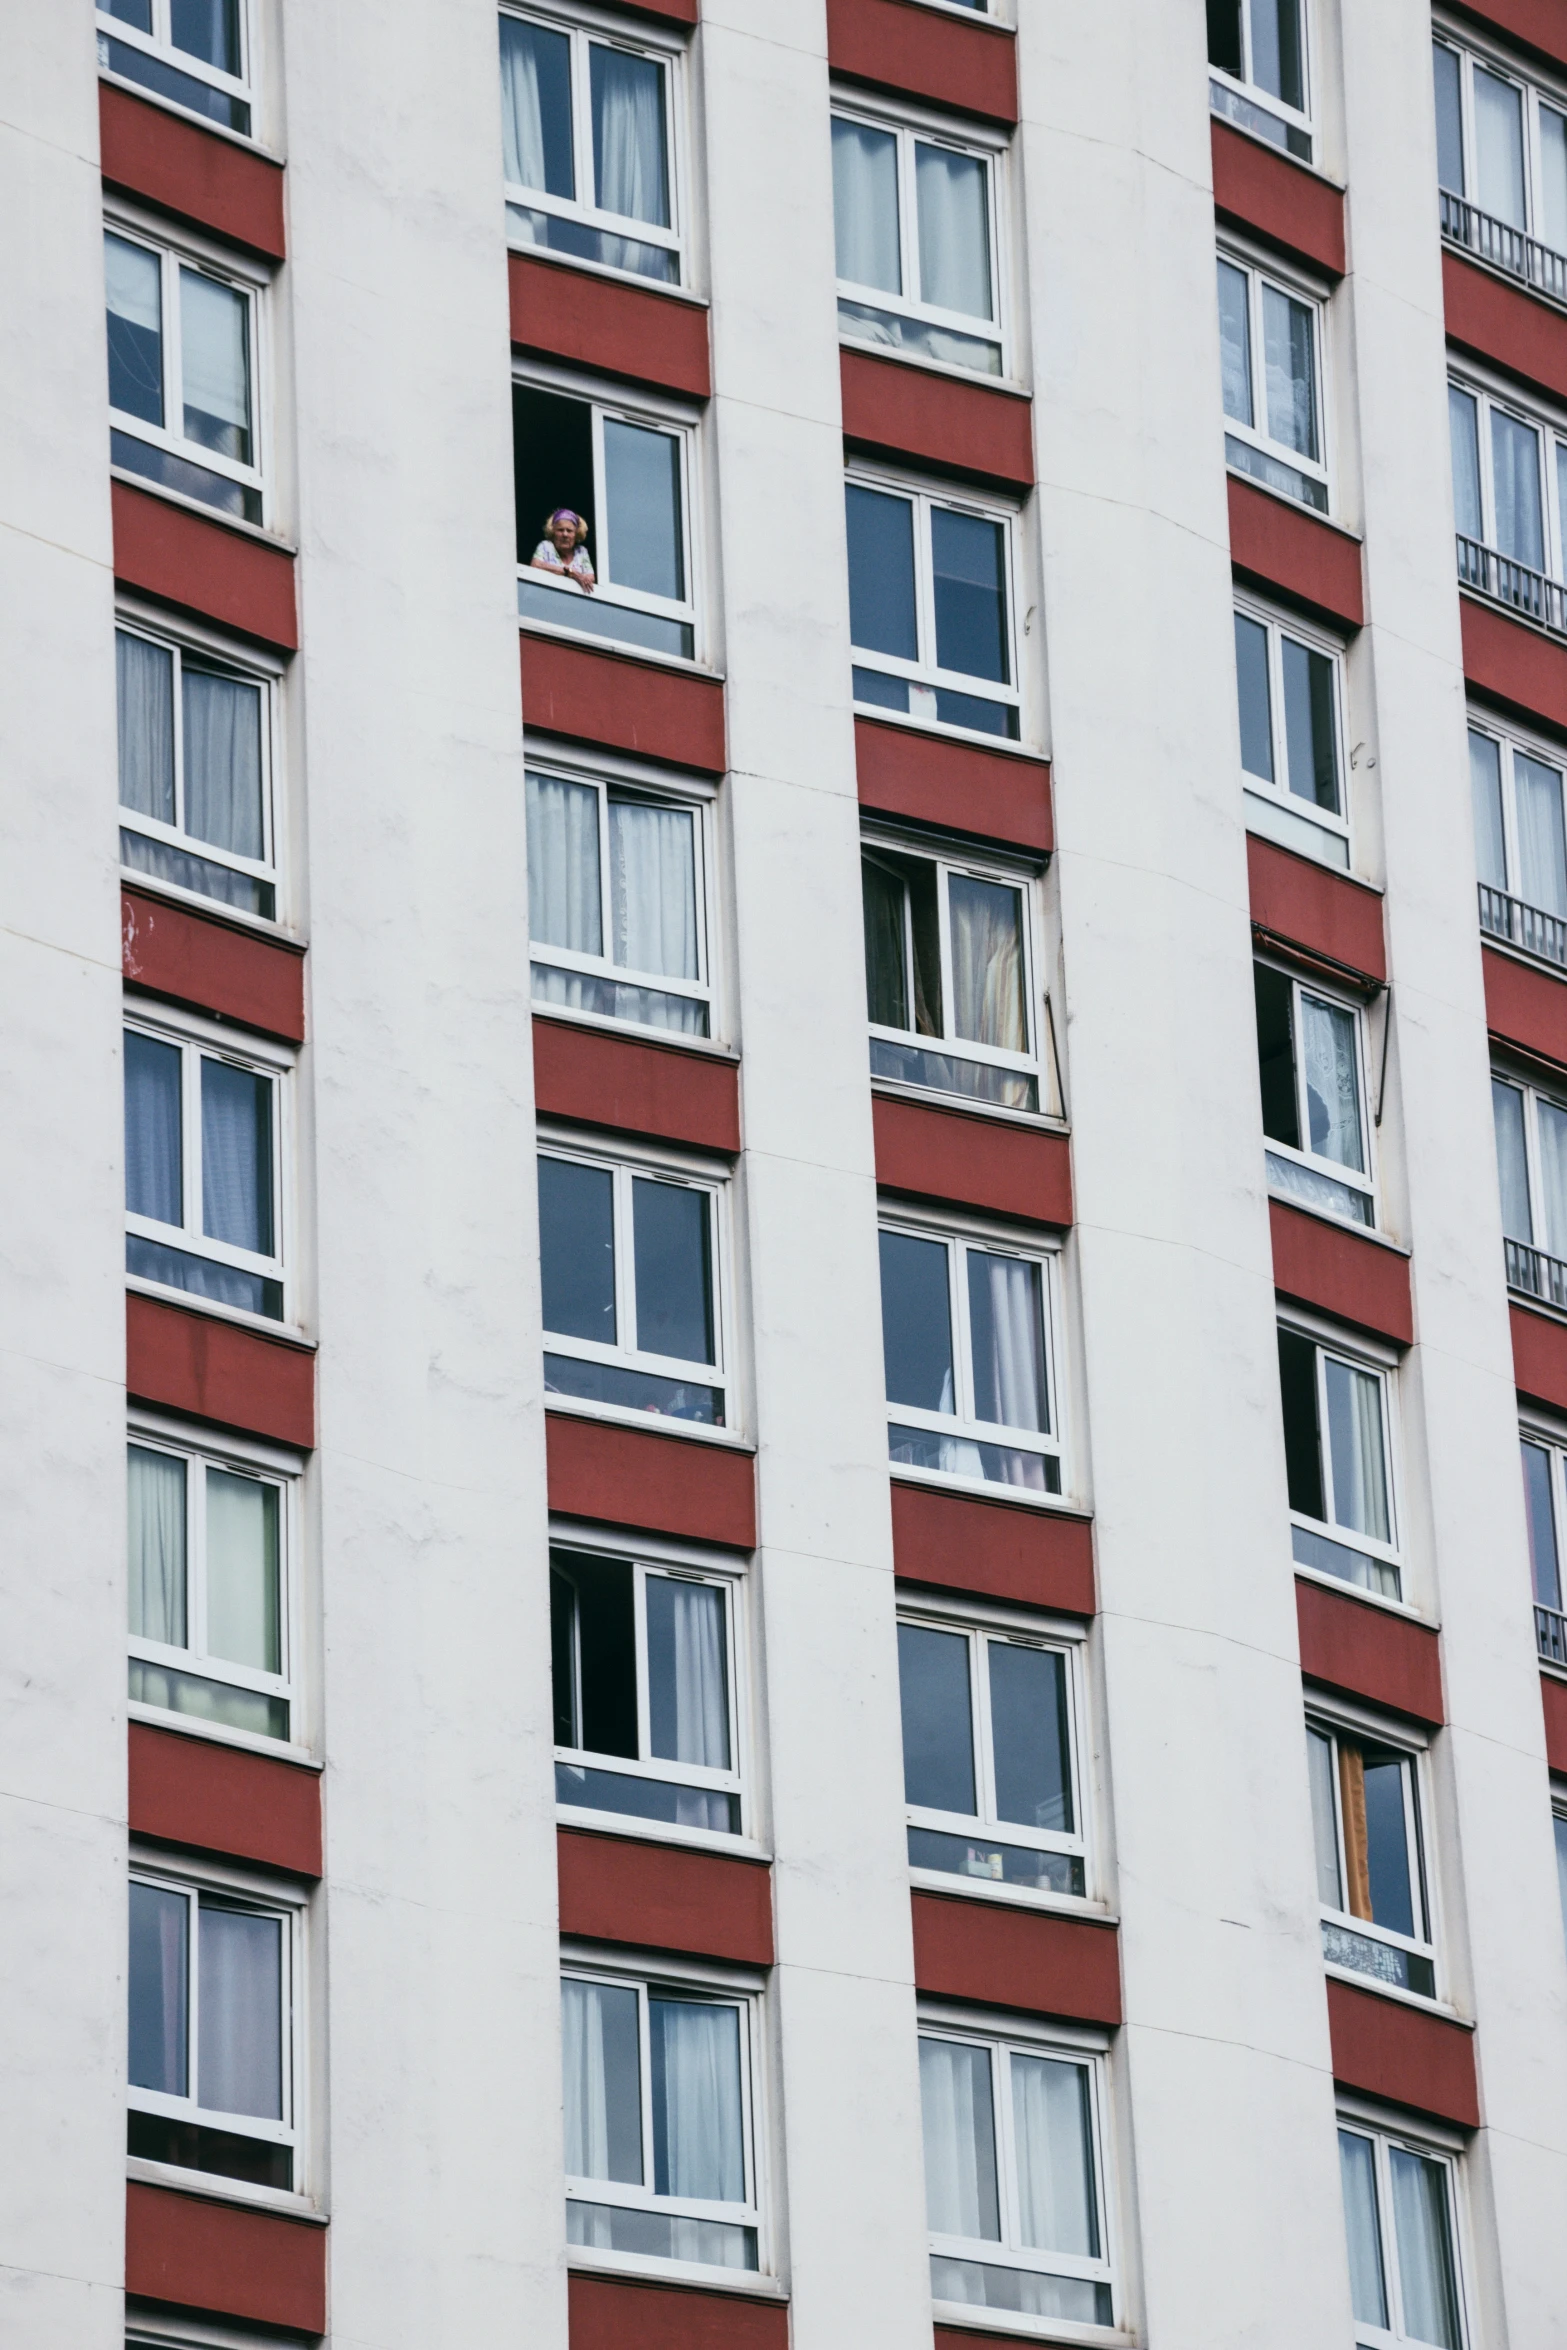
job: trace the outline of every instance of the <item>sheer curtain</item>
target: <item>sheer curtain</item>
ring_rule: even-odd
[[[503,15],[500,21],[500,47],[503,125],[504,174],[506,183],[544,192],[547,186],[540,64],[552,62],[548,49],[540,59],[545,44],[556,43],[561,51],[567,50],[566,38]],[[569,78],[557,75],[557,85],[562,84],[569,109]],[[550,95],[560,97],[559,85]]]
[[[1043,1341],[1039,1267],[971,1248],[967,1251],[976,1419],[994,1424],[1042,1432],[1049,1432]]]
[[[1519,230],[1525,229],[1524,164],[1521,94],[1515,86],[1476,65],[1473,82],[1477,175],[1476,200],[1483,211]]]
[[[1469,737],[1471,786],[1479,881],[1502,892],[1507,889],[1507,880],[1499,747],[1493,739],[1471,730]]]
[[[1329,1441],[1334,1490],[1335,1523],[1385,1543],[1389,1538],[1389,1528],[1380,1389],[1375,1376],[1330,1358],[1325,1363]]]
[[[990,2052],[986,2048],[922,2036],[920,2043],[920,2068],[928,2223],[933,2233],[973,2240],[1000,2241],[1000,2230]]]
[[[936,307],[987,320],[993,316],[985,165],[978,159],[921,142],[916,142],[916,189],[922,299]]]
[[[1473,396],[1449,385],[1449,417],[1456,531],[1477,541],[1484,537],[1478,451],[1477,404]]]
[[[730,1762],[724,1600],[719,1587],[685,1583],[661,1576],[649,1576],[645,1583],[650,1690],[650,1746],[655,1758],[725,1770]]]
[[[1567,119],[1561,112],[1542,103],[1539,107],[1540,171],[1543,202],[1539,230],[1542,240],[1558,252],[1567,252]]]
[[[1380,2244],[1373,2142],[1357,2133],[1341,2131],[1339,2137],[1353,2310],[1357,2323],[1386,2328],[1387,2308]]]
[[[130,1212],[176,1227],[183,1222],[181,1083],[181,1056],[177,1047],[128,1031],[124,1046],[127,1206]]]
[[[222,1906],[202,1898],[199,1918],[198,2101],[203,2109],[282,2119],[282,1920]]]
[[[257,860],[264,854],[261,764],[261,695],[258,686],[203,670],[187,661],[183,669],[185,829],[196,838]]]
[[[590,77],[597,205],[599,210],[665,227],[670,223],[664,128],[663,71],[657,62],[596,43],[590,45]],[[618,262],[620,240],[606,239],[601,257],[610,264]]]
[[[1493,408],[1491,416],[1496,547],[1503,555],[1539,572],[1543,567],[1543,547],[1538,434],[1531,428]]]
[[[1317,442],[1313,315],[1308,307],[1270,286],[1263,285],[1262,301],[1268,429],[1272,438],[1314,461],[1318,454]]]
[[[1539,1215],[1540,1245],[1559,1258],[1567,1254],[1567,1112],[1542,1098],[1537,1101],[1537,1134],[1540,1181]]]
[[[846,282],[897,294],[902,292],[900,253],[897,143],[894,135],[867,125],[835,118],[832,125],[837,277]]]
[[[531,772],[526,779],[530,918],[530,934],[534,941],[593,956],[603,952],[598,794],[594,788]]]
[[[959,1037],[1019,1053],[1027,1049],[1027,1032],[1023,982],[1022,899],[1017,889],[954,874],[949,882],[949,915],[953,988],[953,1033]]]
[[[1010,2060],[1022,2243],[1032,2248],[1095,2257],[1099,2252],[1096,2206],[1091,2170],[1087,2074],[1081,2066],[1014,2053]]]
[[[182,2097],[187,2094],[188,1964],[189,1903],[185,1896],[134,1881],[129,1888],[129,2080],[131,2085]]]
[[[566,2171],[572,2177],[643,2183],[637,1993],[631,1989],[567,1978],[562,1982],[565,2098]]]
[[[1223,410],[1226,416],[1249,426],[1253,423],[1250,328],[1246,273],[1220,258],[1217,267],[1218,302],[1221,344],[1221,371]]]
[[[128,1449],[128,1536],[131,1633],[173,1647],[186,1646],[186,1469],[183,1460],[134,1446]]]
[[[732,2006],[654,1997],[648,2001],[656,2193],[702,2201],[744,2203],[745,2191],[738,2010]]]
[[[257,1480],[208,1467],[206,1474],[206,1563],[207,1649],[212,1655],[262,1671],[277,1673],[281,1669],[279,1587],[278,1490]]]
[[[1405,2333],[1418,2342],[1440,2346],[1440,2350],[1458,2350],[1459,2335],[1450,2246],[1445,2174],[1441,2164],[1396,2146],[1389,2149],[1393,2213]]]
[[[1529,904],[1560,917],[1567,917],[1567,836],[1564,832],[1562,776],[1555,770],[1515,750],[1514,771],[1519,857],[1519,895]]]
[[[233,459],[248,463],[251,457],[247,305],[242,295],[188,268],[180,268],[184,430],[189,437]]]
[[[1534,1241],[1524,1129],[1523,1096],[1518,1088],[1493,1078],[1493,1111],[1504,1236],[1527,1245]]]
[[[203,1228],[208,1237],[267,1256],[273,1249],[270,1081],[256,1073],[204,1057],[201,1064]]]
[[[613,962],[624,967],[672,977],[698,978],[694,815],[690,810],[659,806],[611,797],[609,809],[610,884]]]
[[[1357,1171],[1363,1171],[1363,1150],[1353,1015],[1302,993],[1302,1053],[1307,1092],[1310,1149],[1316,1153]]]
[[[166,649],[121,631],[116,634],[119,795],[122,806],[171,825],[175,822],[175,801],[172,654]]]

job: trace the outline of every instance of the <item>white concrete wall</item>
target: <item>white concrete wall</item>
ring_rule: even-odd
[[[5,678],[0,716],[0,1525],[0,2067],[6,2121],[0,2158],[0,2336],[17,2350],[109,2350],[119,2339],[124,2236],[125,1929],[124,1330],[114,653],[96,63],[90,15],[0,0],[0,308],[0,625]]]

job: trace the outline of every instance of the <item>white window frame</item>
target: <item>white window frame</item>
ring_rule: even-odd
[[[307,1894],[287,1881],[270,1881],[255,1872],[146,1853],[132,1846],[129,1878],[181,1896],[187,1900],[187,2082],[199,2083],[199,1898],[205,1892],[283,1920],[281,1977],[282,2121],[203,2108],[196,2096],[179,2097],[127,2084],[128,2110],[247,2138],[290,2150],[294,2186],[284,2189],[128,2155],[128,2176],[188,2185],[199,2179],[203,2194],[294,2209],[309,2195],[307,2112]]]
[[[1473,191],[1478,187],[1478,153],[1475,131],[1473,80],[1476,67],[1511,86],[1520,94],[1525,222],[1521,231],[1501,222],[1505,235],[1526,237],[1550,253],[1558,252],[1542,234],[1544,210],[1541,180],[1542,145],[1539,122],[1541,105],[1567,117],[1567,95],[1546,86],[1499,52],[1474,47],[1467,32],[1458,32],[1437,18],[1432,25],[1433,46],[1449,51],[1458,61],[1460,125],[1465,190],[1441,190],[1488,221],[1496,217],[1485,213]],[[1444,230],[1463,251],[1474,253],[1483,261],[1493,258],[1482,243],[1478,248],[1462,238],[1452,237],[1444,219]],[[1557,288],[1545,288],[1558,299],[1563,298]],[[1567,271],[1567,255],[1559,256]]]
[[[983,1835],[985,1840],[1067,1855],[1080,1864],[1085,1882],[1082,1895],[1059,1894],[910,1864],[911,1883],[931,1890],[1077,1914],[1095,1898],[1082,1739],[1087,1706],[1084,1640],[1081,1631],[1055,1622],[1035,1622],[1017,1614],[975,1608],[932,1596],[898,1606],[897,1623],[959,1636],[968,1644],[971,1720],[977,1811],[971,1816],[906,1804],[906,1824],[958,1837]],[[1073,1833],[1031,1828],[999,1819],[995,1795],[994,1737],[990,1711],[988,1651],[991,1642],[1045,1651],[1063,1659],[1071,1801],[1077,1827]]]
[[[1549,1464],[1555,1563],[1559,1596],[1567,1604],[1567,1431],[1553,1426],[1536,1413],[1519,1419],[1519,1441],[1545,1451]],[[1545,1668],[1567,1673],[1567,1612],[1552,1610],[1534,1596],[1531,1555],[1531,1603],[1534,1613],[1539,1660]],[[1542,1616],[1555,1618],[1554,1654],[1547,1652]],[[1526,1495],[1526,1538],[1532,1542],[1532,1528],[1528,1527]]]
[[[181,1122],[183,1227],[169,1226],[126,1210],[126,1235],[140,1238],[280,1283],[283,1313],[276,1318],[127,1272],[126,1287],[274,1333],[294,1325],[296,1275],[292,1266],[292,1087],[293,1059],[249,1034],[238,1044],[233,1032],[213,1022],[173,1019],[136,1001],[128,1005],[123,1027],[180,1049],[182,1053]],[[272,1191],[275,1253],[270,1259],[208,1237],[202,1229],[201,1101],[200,1066],[203,1057],[226,1062],[272,1081]]]
[[[1338,1012],[1349,1014],[1353,1022],[1357,1100],[1366,1168],[1364,1174],[1313,1152],[1308,1145],[1292,1146],[1264,1132],[1264,1157],[1270,1193],[1286,1204],[1340,1221],[1356,1231],[1377,1230],[1380,1220],[1374,1145],[1375,1131],[1369,1083],[1366,1004],[1305,975],[1281,959],[1259,952],[1253,963],[1282,977],[1291,988],[1291,1057],[1297,1125],[1303,1137],[1311,1130],[1299,1000],[1304,994]],[[1364,1224],[1321,1203],[1304,1199],[1274,1181],[1265,1161],[1272,1155],[1364,1197],[1370,1214]]]
[[[197,512],[253,529],[266,527],[271,518],[273,491],[269,479],[269,438],[263,385],[270,381],[266,340],[266,278],[246,272],[237,256],[206,249],[187,239],[178,243],[122,210],[105,209],[104,231],[159,258],[164,425],[159,426],[110,406],[110,428],[253,493],[260,503],[260,523],[230,514],[202,499],[129,469],[111,464],[111,473],[150,493],[173,498]],[[166,420],[173,414],[183,419],[184,393],[182,365],[179,272],[183,268],[219,283],[246,301],[253,461],[246,465],[175,431]]]
[[[1542,1194],[1538,1134],[1538,1104],[1542,1100],[1567,1113],[1567,1084],[1556,1092],[1537,1085],[1516,1068],[1501,1062],[1492,1063],[1492,1083],[1505,1085],[1521,1095],[1523,1103],[1523,1125],[1531,1230],[1537,1229],[1541,1218]],[[1567,1303],[1567,1274],[1547,1270],[1547,1293],[1542,1302],[1559,1307]],[[1546,1260],[1547,1268],[1567,1266],[1567,1256],[1558,1256],[1535,1238],[1523,1244],[1504,1234],[1504,1246],[1522,1246]],[[1540,1293],[1509,1280],[1509,1286],[1517,1295],[1539,1299]]]
[[[990,500],[855,464],[846,468],[845,485],[897,497],[913,505],[914,580],[918,658],[911,661],[851,644],[851,668],[865,668],[909,683],[912,701],[921,693],[929,704],[904,713],[878,704],[855,701],[855,709],[865,716],[895,724],[908,724],[986,746],[1012,748],[1024,741],[1025,729],[1019,658],[1018,593],[1018,510]],[[936,660],[936,620],[930,514],[936,507],[975,517],[1002,528],[1009,683],[1000,683],[963,672],[940,669]],[[938,688],[1016,710],[1019,736],[1009,738],[941,719],[937,714],[935,696]]]
[[[831,115],[896,136],[901,294],[836,278],[839,298],[991,345],[996,353],[995,372],[876,342],[839,318],[839,340],[876,354],[990,383],[1010,378],[1012,369],[1009,325],[1007,236],[1003,219],[1005,143],[982,138],[971,125],[958,129],[939,116],[881,109],[859,93],[833,92]],[[910,290],[921,284],[915,152],[916,142],[952,150],[984,165],[990,274],[994,317],[989,321],[938,307]]]
[[[1290,1525],[1391,1566],[1398,1583],[1398,1596],[1379,1593],[1296,1558],[1293,1563],[1295,1575],[1313,1578],[1338,1591],[1353,1589],[1358,1599],[1412,1614],[1406,1591],[1408,1561],[1400,1539],[1399,1426],[1395,1395],[1398,1367],[1396,1356],[1374,1352],[1359,1343],[1351,1343],[1329,1325],[1293,1310],[1277,1315],[1278,1328],[1310,1343],[1315,1350],[1314,1367],[1320,1472],[1326,1503],[1334,1505],[1331,1453],[1328,1442],[1325,1357],[1332,1356],[1353,1369],[1377,1378],[1382,1408],[1382,1435],[1390,1541],[1386,1543],[1329,1519],[1319,1521],[1291,1507]]]
[[[1262,293],[1264,285],[1307,308],[1312,313],[1318,459],[1313,461],[1287,445],[1273,441],[1262,421],[1247,426],[1223,411],[1223,434],[1253,448],[1272,462],[1321,487],[1324,501],[1320,507],[1256,476],[1227,458],[1228,471],[1241,479],[1329,520],[1335,512],[1333,446],[1330,430],[1329,299],[1321,287],[1269,259],[1265,261],[1237,243],[1222,239],[1216,247],[1216,261],[1245,274],[1247,289],[1248,344],[1251,363],[1250,396],[1254,419],[1266,417],[1267,402]]]
[[[1418,2135],[1393,2127],[1371,2102],[1357,2098],[1340,2098],[1335,2127],[1373,2142],[1382,2274],[1390,2316],[1402,2320],[1402,2285],[1392,2211],[1389,2149],[1395,2146],[1420,2158],[1438,2163],[1446,2173],[1448,2234],[1461,2350],[1474,2339],[1467,2281],[1464,2238],[1463,2149],[1461,2141],[1426,2123]],[[1403,2350],[1411,2343],[1421,2350],[1420,2338],[1406,2334],[1400,2324],[1388,2330],[1357,2320],[1354,2339],[1358,2350]]]
[[[767,2223],[762,1992],[760,1979],[748,1972],[684,1960],[671,1967],[634,1959],[606,1962],[600,1954],[567,1941],[561,1947],[561,1977],[637,1991],[641,2109],[643,2185],[565,2176],[565,2201],[617,2205],[621,2208],[714,2221],[756,2231],[757,2269],[745,2270],[567,2243],[567,2267],[637,2275],[768,2291],[773,2259]],[[650,1990],[737,2008],[740,2015],[739,2043],[742,2132],[748,2200],[744,2205],[715,2204],[654,2192],[651,2046],[647,2015]]]
[[[1467,709],[1467,734],[1484,737],[1497,748],[1501,793],[1501,806],[1506,884],[1500,894],[1522,909],[1524,937],[1515,937],[1510,929],[1498,930],[1485,920],[1482,901],[1481,931],[1484,937],[1545,962],[1555,972],[1563,969],[1563,960],[1547,953],[1542,945],[1529,943],[1531,929],[1544,922],[1567,930],[1567,923],[1522,897],[1517,822],[1515,760],[1520,755],[1554,771],[1563,780],[1564,800],[1567,804],[1567,752],[1542,737],[1531,735],[1482,706],[1470,702]],[[1481,890],[1494,890],[1494,885],[1479,883]]]
[[[1348,870],[1352,862],[1349,779],[1351,764],[1348,724],[1345,648],[1342,641],[1252,596],[1237,591],[1234,601],[1236,615],[1265,628],[1271,746],[1274,774],[1272,783],[1242,767],[1243,793],[1289,822],[1282,845],[1301,846],[1293,827],[1305,824],[1341,844],[1340,869]],[[1287,637],[1307,651],[1326,657],[1331,666],[1336,768],[1341,809],[1336,813],[1296,795],[1282,779],[1288,773],[1288,748],[1285,722],[1283,640]]]
[[[1446,2004],[1433,1843],[1426,1824],[1432,1819],[1429,1743],[1419,1732],[1401,1723],[1395,1731],[1370,1710],[1313,1690],[1305,1709],[1306,1729],[1331,1737],[1336,1858],[1341,1891],[1348,1883],[1337,1744],[1342,1738],[1360,1747],[1372,1743],[1400,1756],[1408,1766],[1404,1779],[1405,1850],[1411,1857],[1411,1908],[1417,1922],[1424,1921],[1427,1934],[1410,1936],[1323,1902],[1319,1904],[1322,1922],[1431,1965],[1434,1989],[1428,1994],[1388,1982],[1324,1956],[1324,1972],[1337,1980],[1423,2007]]]
[[[1310,0],[1301,0],[1302,63],[1306,109],[1298,110],[1248,78],[1252,62],[1250,6],[1243,0],[1240,12],[1244,72],[1240,79],[1209,61],[1210,110],[1222,120],[1310,166],[1318,161],[1313,99],[1316,87],[1315,12]],[[1304,141],[1304,154],[1298,154],[1285,142],[1271,141],[1246,118],[1253,113],[1265,114]]]
[[[1567,451],[1567,421],[1488,381],[1473,369],[1448,366],[1448,385],[1476,403],[1476,432],[1483,535],[1479,543],[1500,564],[1522,573],[1525,579],[1541,576],[1559,587],[1563,584],[1562,513],[1555,450]],[[1540,460],[1541,513],[1544,568],[1536,574],[1520,558],[1502,554],[1497,545],[1493,444],[1489,416],[1496,409],[1535,434]],[[1460,556],[1460,584],[1488,592],[1486,582],[1468,578]],[[1549,611],[1529,615],[1551,626]]]
[[[99,6],[96,13],[100,76],[144,101],[165,106],[200,123],[205,128],[250,143],[256,142],[259,92],[257,28],[250,0],[238,0],[242,72],[235,77],[173,44],[171,0],[150,0],[153,28],[150,36]],[[182,104],[178,97],[116,73],[109,63],[103,43],[110,38],[249,107],[249,131],[238,131]]]

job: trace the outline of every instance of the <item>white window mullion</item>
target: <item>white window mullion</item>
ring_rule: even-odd
[[[997,1815],[994,1761],[994,1738],[989,1699],[989,1669],[990,1639],[988,1634],[971,1632],[965,1635],[969,1657],[977,1819],[983,1824],[995,1823]]]
[[[200,1919],[199,1895],[193,1891],[185,1895],[187,1918],[187,2095],[191,2110],[196,2113],[202,2112],[201,2083],[198,2072],[199,2030]]]
[[[594,501],[598,532],[598,568],[600,584],[614,584],[613,548],[606,488],[606,474],[603,446],[604,412],[596,402],[590,406]]]
[[[616,1276],[617,1347],[622,1354],[633,1356],[640,1352],[636,1316],[635,1283],[633,1170],[619,1165],[612,1170],[613,1249]]]
[[[639,2050],[639,2093],[641,2113],[643,2153],[643,2195],[651,2205],[655,2197],[656,2166],[653,2130],[653,2107],[651,2073],[651,2039],[649,1986],[643,1981],[636,1985],[638,2006]]]
[[[1332,1450],[1328,1435],[1328,1407],[1326,1373],[1327,1350],[1319,1344],[1313,1344],[1313,1362],[1317,1399],[1317,1444],[1328,1525],[1339,1527],[1333,1476]]]
[[[953,1394],[953,1414],[962,1425],[971,1426],[975,1423],[975,1399],[968,1289],[968,1243],[950,1240],[947,1245],[952,1322]]]
[[[651,1702],[646,1593],[647,1568],[639,1563],[633,1566],[633,1604],[634,1670],[637,1712],[636,1734],[638,1761],[651,1762]]]

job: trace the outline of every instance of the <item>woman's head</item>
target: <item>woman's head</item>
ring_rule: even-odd
[[[585,541],[588,535],[588,525],[582,517],[571,509],[558,508],[547,517],[544,528],[546,535],[561,555],[568,554]]]

